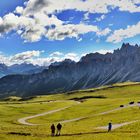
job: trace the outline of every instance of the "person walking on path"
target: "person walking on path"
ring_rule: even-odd
[[[51,126],[51,136],[55,136],[55,125],[53,123]]]
[[[60,134],[62,126],[59,122],[57,126],[57,131],[56,136],[60,136]]]
[[[112,123],[110,121],[108,124],[108,131],[109,133],[112,129]]]
[[[140,110],[140,102],[138,102],[138,106]]]

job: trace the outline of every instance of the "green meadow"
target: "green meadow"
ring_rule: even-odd
[[[52,95],[42,96],[38,96],[26,99],[22,99],[18,97],[10,97],[6,99],[0,101],[0,140],[63,140],[125,140],[140,140],[140,110],[137,104],[138,101],[140,101],[140,84],[128,82],[129,83],[121,83],[103,87],[91,89],[76,91],[65,93]],[[58,122],[62,122],[66,120],[69,120],[82,117],[83,118],[78,120],[62,123],[63,127],[62,129],[61,136],[57,136],[53,137],[50,136],[50,126],[53,122],[56,126]],[[29,123],[38,125],[29,126],[18,122],[18,119],[58,109],[65,107],[69,107],[68,108],[49,114],[41,116],[26,120]],[[138,121],[131,124],[125,125],[115,129],[108,133],[107,131],[96,127],[107,126],[110,121],[114,124],[121,124],[127,122],[135,121],[136,120]],[[135,106],[128,104],[134,100]],[[120,105],[124,105],[124,107],[120,107]]]

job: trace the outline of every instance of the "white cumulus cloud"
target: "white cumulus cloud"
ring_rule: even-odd
[[[61,56],[64,54],[58,51],[57,51],[52,53],[48,56],[52,57],[56,57]]]
[[[78,54],[74,53],[67,53],[66,55],[65,53],[64,59],[70,59],[74,61],[79,61],[79,57]]]
[[[91,32],[97,32],[98,30],[97,26],[90,25],[80,24],[74,25],[76,24],[66,24],[68,25],[59,26],[52,30],[50,30],[46,33],[46,37],[50,39],[51,40],[63,40],[68,37],[68,38],[72,38],[74,37],[78,39],[79,35],[80,35]]]
[[[2,53],[0,53],[0,63],[3,63],[7,65],[8,66],[16,64],[27,63],[29,64],[30,63],[34,65],[47,66],[49,66],[51,63],[64,61],[66,59],[70,59],[74,61],[79,61],[80,57],[78,54],[74,53],[68,53],[64,54],[61,52],[54,52],[49,55],[45,57],[42,57],[41,54],[45,52],[43,51],[38,51],[34,50],[32,51],[28,51],[15,54],[16,55],[7,56]]]
[[[111,29],[110,28],[106,28],[102,30],[101,30],[96,33],[99,37],[101,36],[105,36],[109,34],[111,31]]]
[[[36,51],[32,50],[34,51],[28,51],[20,53],[17,54],[12,57],[11,60],[21,61],[29,59],[33,57],[39,57],[41,53],[45,52],[43,51]]]
[[[113,50],[108,50],[102,49],[100,50],[94,51],[99,53],[101,54],[112,53],[113,53]]]
[[[55,13],[59,13],[65,10],[72,10],[85,12],[85,19],[88,19],[90,13],[102,13],[103,15],[98,19],[97,20],[99,21],[104,19],[105,18],[105,14],[110,12],[111,10],[112,9],[117,8],[121,11],[127,11],[132,13],[135,12],[140,12],[139,0],[101,0],[103,1],[95,0],[88,0],[84,1],[80,0],[63,0],[59,1],[53,0],[28,0],[23,7],[19,6],[17,6],[13,12],[13,13],[6,14],[4,17],[0,17],[0,36],[1,36],[14,30],[15,31],[23,38],[25,42],[34,42],[38,41],[42,39],[42,37],[45,37],[50,40],[63,40],[66,38],[74,38],[78,39],[80,34],[85,34],[91,32],[92,32],[105,35],[110,31],[106,29],[105,31],[100,31],[97,26],[93,25],[88,25],[83,23],[77,24],[76,25],[68,22],[63,21],[59,19],[58,18]]]
[[[126,29],[122,29],[116,30],[112,33],[114,34],[112,34],[107,38],[107,42],[111,42],[116,43],[120,42],[125,39],[133,37],[140,34],[140,22],[139,22],[135,25],[129,26],[128,25]]]

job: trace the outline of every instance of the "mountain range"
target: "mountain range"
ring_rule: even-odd
[[[36,65],[24,63],[18,64],[16,64],[9,66],[6,65],[1,63],[0,66],[0,77],[3,77],[7,75],[16,74],[32,74],[41,72],[41,71],[46,68],[48,67]]]
[[[140,81],[140,46],[136,45],[131,45],[128,43],[123,43],[121,48],[116,50],[112,53],[106,53],[105,55],[97,53],[91,53],[81,58],[79,62],[75,62],[67,59],[62,62],[52,64],[46,69],[38,73],[28,74],[19,74],[9,75],[5,76],[0,79],[0,97],[15,96],[20,96],[22,97],[38,95],[49,94],[64,92],[82,89],[97,87],[105,85],[113,84],[118,82],[133,81],[137,82]]]

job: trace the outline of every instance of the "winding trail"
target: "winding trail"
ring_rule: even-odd
[[[126,108],[137,106],[136,104],[132,105],[126,105],[123,107],[116,108],[108,111],[103,112],[96,114],[91,115],[83,117],[76,118],[68,120],[61,121],[60,123],[65,123],[77,121],[91,117],[102,115],[108,114],[114,112],[114,111],[118,111]]]
[[[49,115],[47,114],[52,114],[56,112],[58,112],[64,110],[73,106],[74,105],[70,106],[54,110],[46,112],[39,114],[38,114],[31,116],[26,117],[19,119],[18,120],[19,123],[22,124],[30,126],[43,125],[41,124],[35,124],[27,122],[27,120],[42,116]],[[60,123],[65,123],[77,121],[91,117],[102,115],[103,115],[116,111],[121,110],[125,108],[136,106],[138,105],[136,104],[132,105],[127,105],[121,108],[122,107],[117,108],[107,111],[96,114],[91,115],[83,117],[76,118],[68,120],[60,121]],[[136,122],[137,121],[133,121],[124,123],[121,124],[117,124],[113,125],[114,130],[115,129],[122,126]],[[101,127],[97,127],[97,129],[107,129],[107,126],[103,126]],[[79,102],[76,103],[79,104]]]
[[[66,107],[54,110],[46,112],[39,114],[35,115],[22,118],[17,121],[20,123],[26,125],[31,125],[29,126],[37,125],[41,125],[39,124],[34,124],[27,122],[27,120],[38,117],[43,116],[57,112],[64,110],[72,106],[67,106],[69,107]]]
[[[113,124],[112,126],[112,130],[113,130],[126,125],[132,124],[136,122],[140,121],[140,120],[136,120],[128,122],[117,124]],[[98,129],[102,129],[107,130],[108,128],[108,126],[102,126],[100,127],[95,128]]]
[[[112,110],[107,111],[96,114],[93,116],[102,115],[103,115],[114,112],[114,111],[118,111],[126,108],[137,106],[137,104],[133,104],[135,105],[126,105],[123,107],[119,107]]]

